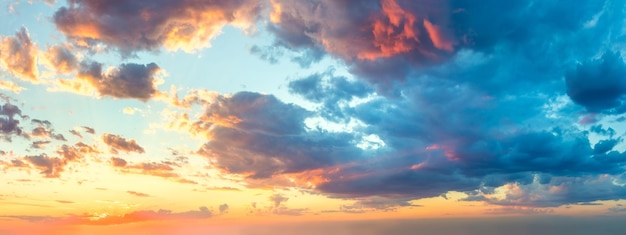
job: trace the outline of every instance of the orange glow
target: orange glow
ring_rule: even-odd
[[[317,185],[331,181],[328,178],[324,177],[324,175],[326,171],[325,169],[314,169],[316,170],[305,171],[305,172],[290,174],[286,176],[293,180],[297,185],[302,185],[306,187],[310,187],[315,188]]]
[[[423,23],[429,35],[431,40],[436,48],[447,51],[453,51],[453,46],[455,44],[444,36],[440,27],[433,24],[429,21],[425,19]]]
[[[237,124],[244,120],[236,116],[232,115],[226,116],[222,116],[214,113],[208,116],[206,114],[199,119],[205,122],[209,122],[215,125],[217,125],[227,127],[233,127]]]
[[[270,14],[270,21],[273,23],[280,23],[281,19],[282,9],[282,5],[275,0],[272,0],[271,3],[272,7],[272,11]]]
[[[358,54],[356,57],[360,59],[373,60],[380,58],[387,58],[397,54],[405,53],[415,48],[417,43],[419,43],[418,34],[414,27],[417,21],[417,17],[401,8],[395,0],[382,0],[382,11],[384,20],[378,20],[374,22],[372,26],[373,28],[372,32],[374,37],[374,44],[378,50],[376,51],[365,51]]]

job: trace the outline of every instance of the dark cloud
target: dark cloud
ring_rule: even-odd
[[[273,1],[273,11],[270,16],[271,23],[268,28],[277,38],[277,44],[295,50],[324,51],[347,62],[355,72],[382,83],[387,79],[400,80],[406,74],[408,67],[419,67],[440,63],[452,55],[460,41],[455,37],[448,13],[452,10],[446,1],[416,1],[412,2],[391,0],[352,1],[342,2],[319,0],[303,3],[304,2],[284,0],[286,1]],[[397,72],[392,74],[379,72],[383,70]]]
[[[251,26],[256,19],[259,9],[259,2],[255,1],[239,0],[223,2],[215,1],[188,0],[171,2],[167,1],[155,1],[138,3],[130,1],[106,2],[87,0],[72,0],[69,7],[60,7],[53,16],[53,21],[56,25],[57,29],[79,44],[84,43],[91,44],[102,43],[117,49],[125,56],[141,50],[156,51],[163,47],[172,50],[181,49],[190,52],[210,46],[209,40],[221,32],[221,28],[227,24],[244,27]]]
[[[105,144],[114,149],[114,150],[118,150],[126,152],[126,153],[131,152],[144,153],[144,149],[132,139],[128,139],[112,134],[104,133],[101,137]]]
[[[45,120],[34,119],[30,121],[33,122],[31,123],[38,125],[32,131],[29,135],[30,137],[47,138],[48,138],[60,141],[67,141],[63,135],[58,133],[55,133],[51,123],[49,121]]]
[[[274,96],[248,92],[241,92],[229,97],[221,96],[208,106],[204,114],[192,126],[192,132],[204,132],[210,141],[201,147],[199,153],[205,156],[216,159],[217,166],[232,173],[243,174],[253,178],[268,178],[275,174],[290,173],[327,166],[337,163],[345,162],[349,159],[358,157],[360,150],[350,142],[355,138],[351,134],[343,133],[329,133],[319,130],[306,130],[304,122],[305,118],[311,114],[307,111],[292,104],[286,104],[278,100]]]
[[[60,177],[60,173],[64,171],[64,167],[66,164],[62,159],[55,157],[49,157],[44,154],[41,155],[27,156],[23,159],[28,162],[41,171],[41,175],[42,174],[49,178],[56,178]]]
[[[20,108],[16,106],[9,103],[5,103],[4,105],[0,106],[0,130],[2,135],[10,135],[15,134],[19,135],[22,134],[22,128],[19,127],[19,120],[14,119],[17,116],[22,117]]]
[[[4,70],[18,78],[30,81],[37,81],[39,76],[36,62],[37,56],[37,48],[31,39],[28,30],[23,26],[13,37],[0,36],[0,69]]]
[[[578,65],[576,69],[570,72],[566,75],[567,93],[573,101],[585,107],[590,111],[596,112],[605,110],[619,113],[626,112],[626,107],[624,107],[624,97],[626,94],[626,65],[618,52],[606,52],[600,59],[591,61]]]
[[[159,66],[153,63],[145,65],[130,63],[121,65],[117,68],[107,71],[103,71],[102,64],[95,62],[82,62],[80,66],[78,78],[86,81],[97,90],[100,95],[105,96],[109,96],[117,98],[131,98],[145,101],[151,98],[157,93],[155,76],[160,70]]]
[[[595,144],[594,147],[594,153],[597,154],[603,154],[607,152],[612,150],[620,141],[621,143],[621,139],[609,139],[605,140],[602,140]]]

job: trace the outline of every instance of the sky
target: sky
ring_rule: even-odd
[[[136,234],[140,233],[161,234],[462,234],[617,234],[626,212],[626,0],[467,1],[463,0],[241,0],[219,1],[189,0],[114,1],[82,0],[4,0],[0,2],[0,140],[0,234]]]

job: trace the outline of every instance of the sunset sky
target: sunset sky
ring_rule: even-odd
[[[544,0],[538,1],[466,0],[170,0],[2,0],[0,16],[0,234],[314,234],[325,229],[327,234],[456,234],[461,231],[473,234],[500,234],[507,227],[509,235],[551,229],[569,234],[589,234],[586,228],[601,227],[595,234],[613,234],[626,217],[626,0]]]

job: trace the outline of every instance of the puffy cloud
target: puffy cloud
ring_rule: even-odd
[[[410,3],[406,1],[386,0],[378,1],[356,1],[340,2],[319,0],[305,3],[294,1],[272,1],[274,9],[271,16],[273,24],[270,28],[278,37],[291,47],[320,47],[324,50],[349,61],[356,60],[375,60],[379,58],[387,58],[399,55],[407,55],[412,54],[412,59],[425,62],[431,60],[437,60],[440,56],[453,49],[455,42],[446,26],[447,22],[446,15],[442,17],[434,14],[428,14],[428,10],[444,12],[448,10],[446,4],[441,4],[437,2],[421,1],[416,3]]]
[[[96,89],[99,95],[104,96],[108,96],[118,98],[131,98],[145,101],[155,96],[157,92],[156,87],[160,80],[154,77],[162,70],[156,64],[152,63],[145,65],[131,63],[127,64],[123,64],[116,68],[112,68],[104,72],[102,64],[95,62],[84,62],[80,64],[78,76],[78,80],[87,82],[88,85]],[[80,83],[71,83],[67,86],[80,86],[73,88],[77,90],[84,90],[90,88],[82,87]]]
[[[81,142],[79,142],[72,146],[64,145],[60,146],[57,151],[54,152],[59,156],[51,157],[46,154],[37,155],[24,157],[23,160],[29,163],[34,167],[40,170],[42,174],[49,178],[56,178],[60,177],[66,166],[70,163],[80,161],[90,154],[96,154],[100,152],[95,147],[87,145]],[[45,141],[39,144],[45,143],[48,141]],[[36,142],[32,144],[38,143]]]
[[[626,108],[624,105],[624,101],[626,93],[626,65],[618,52],[606,52],[600,59],[586,62],[578,65],[574,71],[570,71],[566,76],[567,93],[573,101],[585,107],[590,111],[596,112],[605,110],[620,113],[626,112]]]
[[[6,90],[10,91],[15,94],[19,94],[22,91],[26,89],[22,87],[16,83],[11,81],[8,81],[0,80],[0,89]]]
[[[91,146],[81,142],[79,142],[71,146],[65,144],[59,147],[56,152],[59,156],[68,161],[76,161],[84,158],[88,156],[101,153],[95,146]]]
[[[36,62],[38,50],[36,46],[31,39],[28,30],[23,26],[13,37],[0,36],[0,68],[21,79],[31,81],[37,81],[39,76]]]
[[[32,137],[45,138],[50,138],[56,140],[63,141],[67,141],[63,135],[61,134],[55,133],[51,123],[49,121],[45,120],[34,119],[30,121],[38,126],[32,130],[32,132],[28,135]]]
[[[16,134],[18,135],[22,134],[22,129],[18,126],[20,122],[14,118],[17,116],[21,116],[21,110],[16,106],[9,103],[5,103],[4,105],[0,106],[0,131],[3,136],[6,135]]]
[[[222,96],[206,107],[205,113],[190,127],[192,132],[203,131],[209,140],[198,152],[203,155],[216,160],[216,165],[220,168],[232,173],[242,174],[254,178],[267,178],[277,174],[298,172],[328,166],[346,161],[359,156],[360,150],[352,145],[353,135],[346,133],[329,133],[319,130],[306,130],[304,121],[311,113],[293,104],[286,104],[278,100],[274,96],[248,92],[241,92],[229,97]]]
[[[127,165],[127,161],[121,158],[113,157],[110,158],[111,162],[114,167],[125,167]]]
[[[50,46],[43,54],[44,62],[51,68],[58,73],[67,74],[71,73],[77,70],[79,65],[78,58],[72,50],[76,50],[68,45],[59,44],[61,45]]]
[[[154,1],[138,3],[133,1],[104,2],[89,0],[72,0],[69,7],[62,7],[53,15],[53,21],[56,25],[57,29],[73,40],[88,44],[103,43],[118,49],[124,56],[140,50],[158,50],[161,46],[171,50],[182,50],[190,52],[210,46],[209,40],[219,34],[224,25],[233,25],[246,28],[251,26],[256,19],[260,6],[258,1],[239,0],[222,2],[218,1],[185,0],[181,1]]]
[[[49,157],[44,154],[41,155],[27,156],[23,159],[33,165],[36,168],[40,169],[42,174],[49,178],[56,178],[60,177],[60,173],[64,171],[65,162],[61,159],[56,157]]]
[[[106,133],[101,136],[101,137],[104,143],[110,147],[115,151],[119,150],[121,151],[128,152],[126,153],[131,152],[144,153],[144,149],[132,139],[128,139],[112,134]]]

